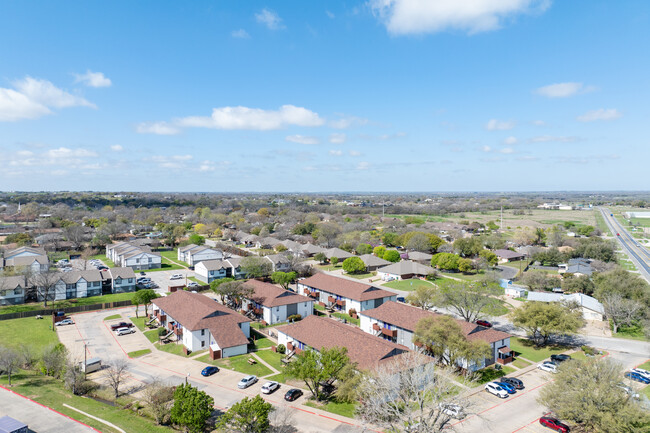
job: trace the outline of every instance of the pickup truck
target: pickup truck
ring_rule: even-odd
[[[111,330],[114,331],[120,328],[130,328],[134,326],[132,323],[122,322],[119,323],[111,325]]]

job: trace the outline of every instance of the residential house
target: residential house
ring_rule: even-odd
[[[513,261],[522,260],[525,258],[525,254],[505,249],[498,249],[494,251],[498,258],[501,263],[509,262]]]
[[[559,270],[557,271],[561,274],[567,273],[572,274],[576,276],[590,276],[593,274],[593,270],[591,267],[591,262],[589,259],[581,258],[576,258],[574,259],[570,259],[567,263],[558,265]]]
[[[289,272],[291,269],[291,264],[289,260],[285,255],[279,254],[270,255],[264,256],[265,259],[271,262],[272,266],[272,272]]]
[[[222,251],[203,246],[199,246],[194,244],[183,247],[179,247],[177,251],[177,259],[187,263],[191,266],[196,266],[200,261],[215,260],[222,260],[224,256]]]
[[[591,320],[601,321],[605,320],[605,314],[603,305],[593,297],[580,293],[567,294],[546,292],[537,292],[529,291],[527,297],[527,301],[552,302],[576,302],[580,307],[584,319]]]
[[[397,302],[387,302],[376,308],[360,312],[360,328],[365,332],[404,346],[414,351],[417,346],[413,340],[416,326],[421,319],[438,317],[442,315]],[[480,362],[469,364],[465,359],[459,362],[460,367],[473,371],[495,363],[505,364],[512,361],[511,351],[509,347],[511,335],[491,328],[487,328],[461,320],[457,320],[466,338],[471,341],[479,340],[488,343],[491,348],[491,356]]]
[[[407,259],[418,263],[426,265],[430,265],[433,255],[427,253],[416,251],[409,251],[407,254]]]
[[[24,303],[27,288],[26,280],[23,275],[18,275],[16,276],[0,277],[0,306],[13,305]]]
[[[277,245],[281,243],[278,239],[271,237],[265,237],[263,238],[258,238],[255,243],[255,247],[258,248],[267,249],[271,249],[275,247]]]
[[[217,279],[226,278],[243,278],[244,274],[241,270],[240,261],[241,263],[241,258],[236,258],[232,257],[225,260],[208,260],[199,262],[195,267],[195,272],[198,279],[208,284]]]
[[[243,285],[254,290],[251,296],[243,302],[243,309],[261,318],[268,324],[274,324],[287,321],[288,317],[298,314],[303,318],[313,314],[313,298],[297,294],[291,291],[286,290],[269,283],[262,282],[257,280],[249,280]]]
[[[4,264],[2,258],[0,258],[0,269],[11,267],[18,271],[22,271],[29,269],[31,274],[35,274],[45,272],[49,269],[49,258],[45,255],[23,255],[19,256],[15,256],[8,259],[4,259]]]
[[[240,239],[240,243],[241,242],[247,247],[255,247],[259,239],[259,237],[255,235],[251,234],[248,234]]]
[[[302,245],[302,247],[300,250],[303,256],[307,257],[311,257],[319,253],[325,253],[326,249],[319,246],[314,245],[310,243],[305,243],[307,244]]]
[[[365,254],[358,257],[363,261],[366,266],[366,271],[370,272],[376,270],[381,267],[392,264],[391,262],[378,257],[371,254]]]
[[[370,370],[388,361],[395,360],[398,355],[408,352],[407,348],[389,341],[374,337],[353,326],[348,325],[326,318],[312,315],[296,323],[276,327],[278,338],[278,343],[285,345],[288,351],[297,353],[309,349],[319,351],[324,348],[341,347],[346,348],[349,359],[363,370]]]
[[[137,245],[127,242],[120,242],[115,244],[107,245],[106,250],[106,254],[107,258],[114,262],[117,267],[130,267],[135,270],[142,270],[158,268],[162,267],[162,259],[160,254],[152,252],[150,247]]]
[[[132,268],[128,267],[114,267],[105,272],[110,279],[111,293],[117,293],[134,292],[136,289],[136,275]]]
[[[250,337],[250,320],[213,300],[203,295],[181,290],[164,297],[158,298],[152,301],[153,306],[152,317],[156,319],[159,324],[167,328],[169,332],[168,337],[175,336],[177,342],[182,343],[186,352],[191,352],[208,349],[212,359],[226,358],[247,353],[248,338]]]
[[[325,250],[324,253],[328,260],[332,258],[332,257],[336,257],[341,262],[346,259],[352,257],[354,257],[354,255],[350,253],[339,248],[331,248]]]
[[[43,301],[46,296],[48,301],[97,296],[102,295],[102,277],[100,271],[96,270],[79,271],[60,272],[57,281],[51,289],[37,284],[37,297],[38,301]]]
[[[393,293],[375,286],[346,278],[334,276],[323,273],[318,273],[310,277],[299,281],[297,285],[298,292],[310,296],[323,305],[347,312],[353,309],[357,312],[378,307],[385,302],[392,300],[396,300],[397,295]]]
[[[414,278],[423,278],[430,274],[434,273],[435,271],[432,267],[408,260],[405,260],[382,267],[377,270],[377,274],[383,281],[400,280]]]

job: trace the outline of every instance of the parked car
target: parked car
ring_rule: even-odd
[[[219,372],[219,368],[215,366],[208,366],[201,371],[201,375],[207,377]]]
[[[499,380],[508,384],[509,384],[519,390],[526,388],[521,380],[516,378],[503,377]]]
[[[557,419],[552,417],[548,417],[544,416],[545,417],[541,417],[539,421],[541,425],[554,430],[561,433],[569,433],[570,429],[568,426]]]
[[[296,400],[303,395],[303,391],[299,389],[293,389],[287,391],[284,397],[285,400],[291,402]]]
[[[139,274],[143,276],[144,276],[147,274],[143,271],[142,270]]]
[[[73,320],[68,318],[56,323],[56,326],[62,326],[74,324],[74,322]]]
[[[489,322],[485,320],[477,320],[475,323],[480,326],[487,327],[487,328],[491,328],[493,325]]]
[[[541,364],[538,367],[540,370],[553,373],[557,373],[557,366],[558,365],[553,362],[549,361],[546,361]]]
[[[639,368],[635,368],[631,370],[631,371],[639,374],[646,377],[646,378],[650,379],[650,371],[643,369]]]
[[[516,393],[516,388],[512,385],[509,384],[505,382],[500,381],[498,382],[494,382],[502,388],[505,389],[508,394],[512,394]]]
[[[261,391],[262,393],[266,394],[270,394],[275,391],[280,387],[279,383],[275,381],[269,381],[262,386]]]
[[[632,371],[624,373],[624,376],[629,379],[635,381],[640,382],[646,384],[650,384],[650,379],[636,372]]]
[[[130,328],[134,326],[132,323],[124,322],[119,322],[119,323],[111,325],[111,330],[114,331],[121,328]]]
[[[103,265],[100,266],[96,268],[99,270],[102,271],[108,270],[109,268]]]
[[[118,328],[116,331],[116,335],[119,336],[126,335],[130,334],[135,333],[135,329],[131,328]]]
[[[258,381],[258,380],[257,376],[253,375],[249,375],[241,379],[238,384],[238,388],[243,389],[244,389],[252,385]]]
[[[465,415],[462,407],[456,404],[450,403],[440,403],[439,407],[443,413],[454,419],[464,419]]]
[[[509,396],[508,392],[496,383],[492,382],[485,385],[485,390],[488,392],[501,398],[506,398]]]
[[[170,276],[170,280],[173,280],[180,279],[184,278],[182,274],[172,274],[174,275]]]
[[[406,302],[405,297],[398,297],[396,298],[397,302],[401,302],[404,303]]]
[[[633,389],[621,383],[621,384],[618,385],[619,388],[623,390],[626,394],[632,398],[637,399],[639,399],[640,398],[638,393]]]
[[[571,357],[571,356],[564,354],[552,354],[550,358],[552,362],[559,363],[573,359]]]
[[[198,283],[191,281],[193,282],[191,282],[187,285],[188,289],[190,287],[199,287],[199,284]]]

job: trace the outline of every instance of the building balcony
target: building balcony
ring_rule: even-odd
[[[336,298],[332,296],[328,296],[328,302],[332,304],[336,303]]]
[[[336,305],[340,306],[340,307],[344,308],[346,304],[346,301],[344,300],[336,300]]]
[[[387,336],[391,338],[396,338],[397,336],[397,331],[396,329],[392,330],[384,328],[381,329],[382,334]]]
[[[381,328],[379,324],[377,323],[373,323],[372,328],[375,331],[381,331]]]

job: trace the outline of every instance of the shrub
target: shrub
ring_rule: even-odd
[[[595,355],[596,352],[595,351],[592,347],[588,346],[581,346],[581,349],[585,354],[590,355]]]
[[[282,354],[284,354],[286,351],[286,349],[285,345],[282,344],[278,344],[276,348],[277,353]]]
[[[291,315],[287,317],[287,321],[292,322],[292,321],[295,322],[300,321],[302,318],[303,317],[299,314],[294,314],[296,315]]]
[[[353,314],[357,314],[357,313],[356,309],[352,308],[349,311],[348,309],[348,313],[351,317]]]
[[[167,331],[164,327],[160,327],[159,329],[158,327],[158,336],[161,337],[165,336],[168,332]]]

